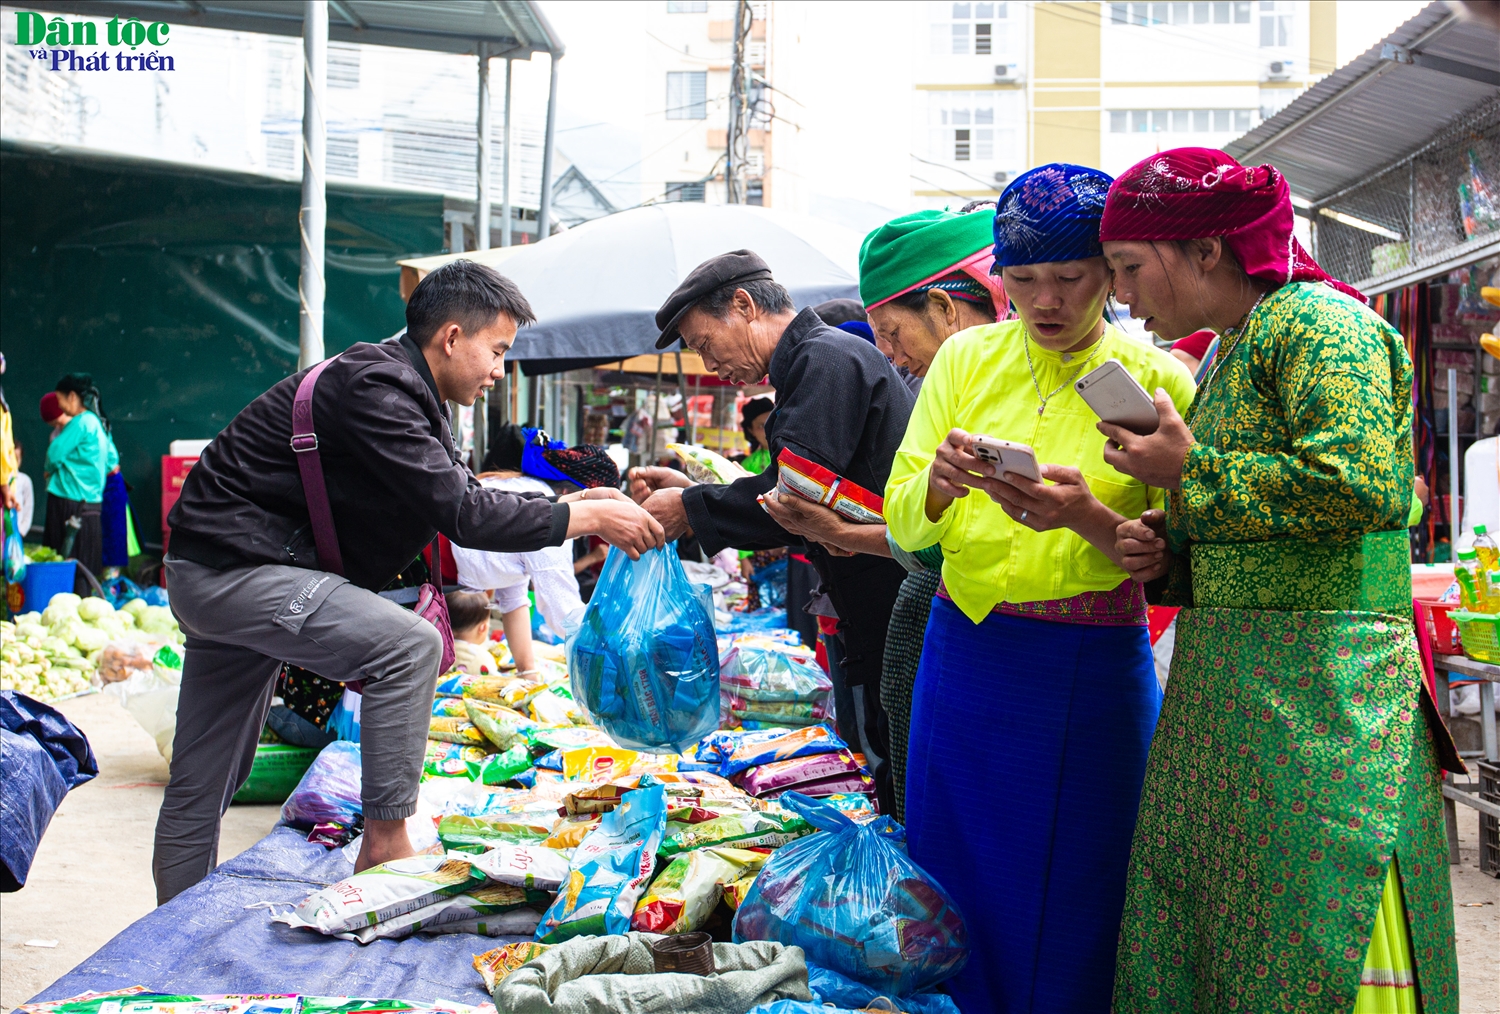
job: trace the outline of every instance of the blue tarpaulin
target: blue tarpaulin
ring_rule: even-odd
[[[55,810],[69,790],[95,777],[99,768],[85,736],[57,710],[12,690],[0,691],[0,891],[17,891],[24,885],[37,848]]]
[[[352,875],[352,865],[339,851],[308,843],[299,832],[280,826],[254,846],[224,864],[203,881],[134,923],[85,961],[41,992],[34,1001],[63,999],[91,990],[103,991],[141,984],[157,992],[195,995],[233,993],[290,993],[483,1003],[490,999],[471,961],[474,956],[499,945],[528,937],[489,938],[459,934],[376,941],[365,946],[272,922],[266,902],[297,904],[313,891]]]

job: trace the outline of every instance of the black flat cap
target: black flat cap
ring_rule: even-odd
[[[700,300],[724,286],[772,278],[772,271],[760,256],[749,250],[738,250],[712,258],[696,267],[667,299],[655,315],[655,321],[662,333],[656,344],[656,348],[665,349],[679,339],[678,326],[682,317]]]

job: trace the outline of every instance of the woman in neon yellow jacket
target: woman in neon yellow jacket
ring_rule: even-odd
[[[907,552],[942,546],[942,583],[931,610],[913,699],[905,811],[911,856],[950,890],[967,918],[975,953],[950,988],[963,1011],[1107,1011],[1128,859],[1146,758],[1161,699],[1149,645],[1144,595],[1115,559],[1115,527],[1162,500],[1163,494],[1105,465],[1097,418],[1072,387],[1075,380],[1109,359],[1117,359],[1148,391],[1164,389],[1179,406],[1192,399],[1192,379],[1177,360],[1104,322],[1111,278],[1098,247],[1098,223],[1110,177],[1085,167],[1052,164],[1019,176],[1000,198],[995,224],[995,262],[1019,319],[974,327],[948,338],[934,356],[886,488],[885,512],[890,534]],[[1033,446],[1045,483],[1001,477],[971,453],[973,433]]]

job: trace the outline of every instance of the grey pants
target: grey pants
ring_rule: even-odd
[[[269,565],[219,570],[169,556],[166,561],[172,608],[186,637],[184,666],[170,775],[156,829],[153,868],[159,903],[164,903],[202,879],[216,867],[221,816],[249,775],[282,661],[289,662],[335,681],[365,679],[361,719],[363,813],[366,819],[402,820],[414,812],[442,646],[437,630],[414,613],[329,573]]]

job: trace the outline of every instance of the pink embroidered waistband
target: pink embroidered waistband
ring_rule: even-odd
[[[1122,626],[1145,625],[1147,621],[1147,604],[1143,586],[1133,580],[1127,579],[1113,590],[1085,592],[1065,599],[1043,600],[1021,603],[1001,602],[993,608],[996,613],[1055,622],[1107,626]],[[937,594],[951,600],[944,583],[940,583]]]

